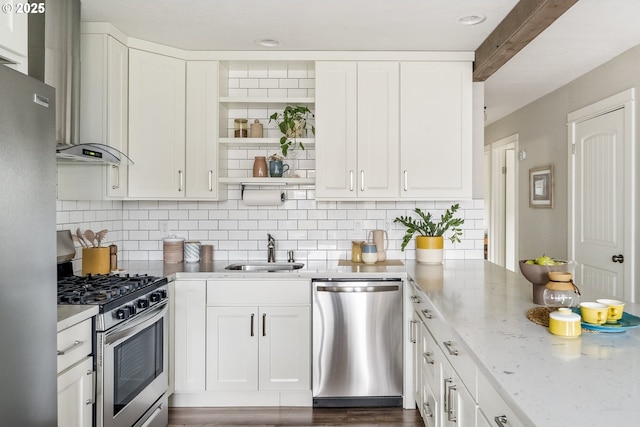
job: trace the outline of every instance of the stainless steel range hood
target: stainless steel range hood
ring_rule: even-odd
[[[104,141],[79,141],[80,95],[80,0],[46,0],[46,14],[29,14],[29,55],[28,59],[29,75],[55,88],[56,92],[56,151],[59,162],[90,162],[94,164],[120,164],[124,159],[128,163],[133,163],[126,155],[118,150],[103,144]]]

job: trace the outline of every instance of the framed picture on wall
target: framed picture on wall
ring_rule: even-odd
[[[533,208],[553,208],[554,199],[553,196],[553,189],[554,185],[553,180],[553,165],[529,169],[529,173],[530,177],[529,181],[529,194],[530,198],[529,202],[529,206]]]

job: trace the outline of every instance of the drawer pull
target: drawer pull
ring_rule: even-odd
[[[262,335],[263,337],[266,336],[266,313],[263,313],[262,316]]]
[[[422,312],[425,317],[425,318],[430,319],[434,318],[433,317],[433,316],[428,309],[423,309]]]
[[[508,422],[507,417],[506,415],[502,415],[500,416],[496,416],[494,419],[496,423],[499,427],[506,427]]]
[[[453,344],[452,343],[451,341],[445,341],[443,343],[447,349],[450,355],[455,356],[456,356],[459,354],[458,350],[453,349],[451,348]]]
[[[250,319],[250,336],[254,337],[254,319],[255,315],[256,314],[252,313]]]
[[[417,342],[416,337],[416,333],[414,325],[415,325],[419,322],[412,320],[410,322],[410,326],[409,333],[410,331],[410,336],[409,338],[411,343],[415,343]]]
[[[57,355],[60,356],[64,355],[71,351],[80,346],[84,343],[83,341],[75,340],[70,346],[62,350],[57,350]]]
[[[453,392],[455,392],[457,388],[456,385],[452,385],[448,387],[447,395],[447,399],[446,399],[449,403],[448,411],[447,412],[447,416],[448,420],[453,422],[457,422],[457,417],[455,416]]]
[[[433,356],[433,352],[425,352],[424,354],[423,352],[423,357],[426,363],[429,364],[433,365],[435,363],[435,359],[431,359],[430,361],[429,357]]]
[[[421,301],[418,296],[414,295],[410,297],[411,300],[416,304],[422,303],[421,302]]]
[[[433,418],[433,411],[431,410],[429,402],[425,402],[423,405],[423,410],[425,414],[426,417]]]

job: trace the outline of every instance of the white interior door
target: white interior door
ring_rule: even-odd
[[[625,151],[625,108],[617,109],[575,124],[574,149],[573,161],[574,221],[574,258],[578,263],[576,270],[576,282],[587,287],[593,288],[606,295],[629,299],[630,295],[625,295],[624,282],[624,263],[614,261],[614,256],[628,256],[625,252]]]
[[[517,170],[516,156],[518,136],[513,135],[491,144],[491,156],[489,173],[491,199],[485,203],[490,203],[490,213],[488,225],[488,260],[515,272],[518,258],[517,247],[517,213],[516,208]]]

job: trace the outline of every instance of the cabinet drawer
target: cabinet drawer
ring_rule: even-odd
[[[523,421],[516,415],[514,410],[510,407],[494,387],[485,376],[484,374],[478,373],[478,405],[481,413],[491,425],[502,425],[506,427],[520,427],[525,425]]]
[[[57,335],[57,372],[59,373],[80,361],[92,353],[92,319],[88,319],[61,331]]]
[[[207,306],[232,305],[255,305],[276,304],[280,305],[293,304],[311,304],[311,286],[309,280],[291,279],[246,279],[239,279],[209,280],[207,284]]]
[[[425,326],[459,376],[473,398],[477,402],[477,388],[476,367],[475,363],[466,347],[462,345],[458,337],[451,328],[434,308],[432,304],[424,297],[414,291],[415,297],[411,297],[416,311],[424,323]]]

